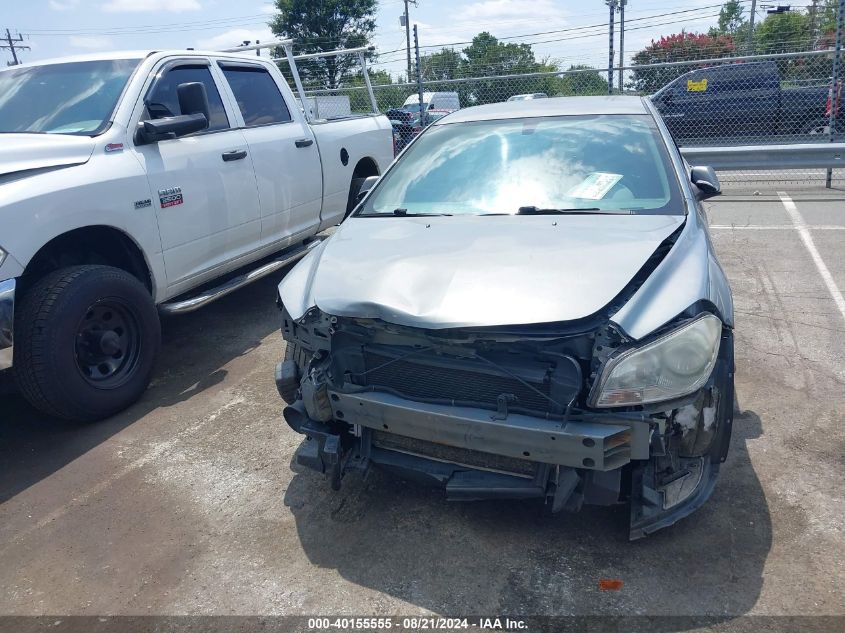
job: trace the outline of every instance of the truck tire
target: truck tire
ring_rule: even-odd
[[[351,181],[346,211],[343,219],[345,219],[350,215],[357,205],[357,197],[366,178],[355,178]]]
[[[16,314],[14,371],[20,391],[34,407],[49,415],[75,421],[96,421],[113,415],[138,400],[148,386],[160,345],[160,324],[155,306],[149,292],[139,280],[124,270],[103,265],[83,265],[59,269],[38,280],[24,295]]]

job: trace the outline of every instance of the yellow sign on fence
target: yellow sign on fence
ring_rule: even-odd
[[[704,92],[707,90],[708,80],[705,78],[697,81],[691,80],[687,80],[687,92]]]

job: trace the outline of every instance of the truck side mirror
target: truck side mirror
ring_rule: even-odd
[[[175,138],[207,129],[208,121],[205,115],[201,113],[196,113],[139,122],[136,137],[136,144],[147,144]]]
[[[210,120],[210,109],[209,102],[204,84],[200,82],[188,82],[177,85],[177,97],[180,109],[182,115],[203,114],[207,120]]]
[[[699,191],[699,199],[706,199],[721,194],[721,186],[718,178],[713,168],[709,166],[696,166],[691,168],[690,177],[692,183],[696,186]]]
[[[186,82],[178,85],[176,91],[181,114],[177,116],[164,117],[140,122],[136,134],[136,144],[147,144],[180,137],[207,129],[209,125],[210,113],[210,108],[205,86],[200,82]],[[146,107],[151,110],[150,104]]]

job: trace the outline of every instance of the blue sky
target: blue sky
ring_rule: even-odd
[[[275,8],[270,0],[242,0],[236,3],[221,0],[1,0],[0,27],[23,33],[32,50],[20,53],[24,61],[104,50],[195,47],[216,49],[239,44],[243,40],[270,40],[272,35],[266,25]],[[583,31],[562,30],[607,23],[607,10],[603,0],[418,0],[418,7],[411,7],[411,20],[419,25],[421,46],[466,41],[479,31],[488,30],[498,37],[509,37],[553,31],[557,33],[519,37],[509,40],[541,42],[533,47],[538,58],[549,57],[565,63],[586,63],[599,66],[607,65],[607,32],[602,26]],[[689,31],[705,30],[716,21],[720,0],[629,0],[627,10],[626,59],[653,38],[685,29]],[[399,24],[399,16],[403,9],[403,0],[381,0],[378,14],[375,42],[381,53],[381,66],[395,74],[404,71],[405,60],[403,51],[391,52],[404,47],[404,30]],[[654,17],[674,11],[687,11],[676,16]]]

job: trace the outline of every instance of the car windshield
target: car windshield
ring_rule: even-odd
[[[407,111],[405,112],[419,113],[420,109],[419,101],[418,103],[407,104],[402,106],[402,110]],[[427,109],[428,107],[428,103],[424,102],[423,103],[424,108]]]
[[[15,67],[0,72],[0,133],[44,133],[82,135],[92,135],[100,133],[107,127],[120,95],[130,76],[139,63],[139,59],[124,59],[61,63],[37,66]]]
[[[359,211],[358,215],[466,214],[470,215],[557,212],[684,214],[678,182],[672,169],[668,153],[651,115],[589,115],[513,119],[443,124],[429,127],[384,177]]]

